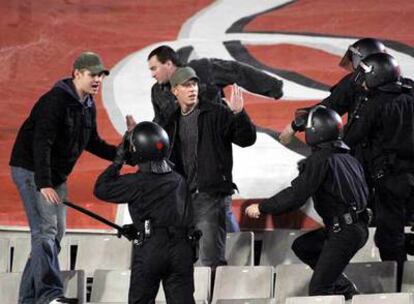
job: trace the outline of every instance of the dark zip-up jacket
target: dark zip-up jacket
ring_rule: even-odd
[[[65,79],[58,82],[52,89],[42,96],[34,106],[29,116],[25,121],[19,131],[11,155],[10,165],[24,168],[35,173],[35,181],[38,188],[52,187],[57,186],[66,181],[81,153],[86,150],[104,159],[111,160],[115,157],[116,147],[103,141],[98,134],[96,123],[96,110],[92,96],[88,96],[87,100],[81,103],[75,89],[71,79]]]
[[[228,60],[202,58],[190,61],[187,65],[193,68],[199,78],[199,96],[203,99],[213,102],[222,103],[223,92],[223,88],[234,83],[253,93],[278,99],[283,95],[282,86],[283,88],[283,82],[249,65],[240,62]],[[168,121],[170,116],[174,114],[178,107],[175,96],[170,92],[171,88],[169,84],[159,84],[157,83],[153,85],[151,92],[151,99],[155,116],[153,121],[164,127]]]
[[[256,129],[245,110],[237,114],[233,114],[228,107],[219,104],[201,100],[198,105],[200,111],[198,119],[197,176],[197,190],[201,192],[232,194],[236,188],[232,178],[233,158],[232,143],[242,147],[252,146],[256,140]],[[179,137],[177,132],[180,112],[178,109],[166,128],[171,140],[171,151],[170,160],[176,164],[176,168],[179,173],[185,175],[181,158]]]
[[[358,211],[364,210],[367,204],[368,188],[365,181],[363,169],[358,161],[354,157],[349,154],[347,149],[328,144],[323,144],[323,147],[315,148],[310,156],[306,159],[305,164],[301,170],[298,177],[291,182],[291,186],[281,191],[272,197],[263,201],[259,206],[260,213],[269,213],[277,215],[297,209],[306,203],[309,197],[313,198],[315,209],[323,219],[327,219],[347,213],[353,208]]]
[[[128,203],[129,211],[134,224],[138,230],[142,230],[142,225],[146,219],[151,219],[151,224],[155,227],[165,227],[174,226],[180,228],[188,228],[192,226],[192,211],[186,183],[183,177],[174,171],[166,173],[160,174],[153,173],[143,167],[138,172],[131,174],[119,175],[121,165],[112,164],[99,176],[96,182],[94,192],[95,196],[102,200],[117,203]]]

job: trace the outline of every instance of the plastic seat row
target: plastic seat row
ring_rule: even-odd
[[[94,269],[100,268],[107,269],[128,269],[131,257],[132,244],[124,239],[119,239],[113,235],[90,235],[73,234],[64,238],[61,245],[62,249],[59,259],[62,270],[79,269],[84,269],[88,277],[92,276]],[[306,232],[306,230],[276,229],[277,230],[263,232],[262,237],[262,247],[260,259],[260,265],[276,266],[280,264],[285,264],[300,263],[300,261],[293,252],[290,247],[295,238]],[[29,237],[22,238],[2,239],[0,237],[0,272],[10,271],[13,272],[18,272],[23,270],[28,255],[30,250],[30,241]],[[251,232],[240,232],[227,234],[226,256],[229,265],[246,266],[252,266],[254,263],[254,234]],[[358,253],[352,261],[359,262],[380,261],[378,250],[375,246],[373,240],[373,234],[374,230],[371,227],[369,241]],[[72,247],[77,247],[76,261],[70,261]],[[13,248],[13,259],[9,259],[11,248]]]
[[[79,235],[66,236],[61,243],[61,251],[59,255],[61,270],[81,269],[85,270],[87,278],[92,276],[95,269],[117,269],[121,270],[130,269],[130,265],[133,246],[131,242],[123,238],[120,239],[113,235]],[[30,237],[19,237],[8,239],[0,239],[0,272],[22,272],[30,252]],[[226,253],[226,257],[230,265],[253,265],[254,261],[254,237],[252,232],[240,232],[227,234]],[[74,247],[76,250],[76,254],[70,254]],[[75,261],[71,261],[71,257],[75,257]]]
[[[211,272],[209,267],[195,267],[194,277],[195,281],[195,298],[198,303],[211,303],[215,304],[222,303],[249,303],[253,304],[266,303],[286,304],[318,303],[316,297],[306,297],[308,290],[308,285],[313,271],[303,264],[293,264],[291,265],[280,265],[275,268],[268,266],[222,266],[217,268],[216,277],[212,294],[210,289],[211,283]],[[396,292],[396,262],[374,262],[372,263],[353,263],[348,266],[345,272],[348,276],[357,286],[363,295],[370,294],[391,294]],[[93,279],[91,297],[91,303],[127,303],[130,274],[130,270],[96,270]],[[86,281],[84,271],[67,271],[63,273],[65,279],[66,295],[72,297],[76,296],[85,300]],[[16,300],[21,273],[2,273],[0,277],[0,290],[2,290],[2,303],[16,303]],[[414,262],[407,261],[403,281],[403,292],[408,293],[414,290],[413,274]],[[161,287],[156,298],[156,303],[165,303],[165,297]],[[323,297],[324,303],[335,304],[338,297]],[[384,303],[395,296],[382,296]],[[308,301],[300,299],[304,297]],[[366,302],[354,302],[361,304]]]

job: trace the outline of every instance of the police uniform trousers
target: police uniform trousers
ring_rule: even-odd
[[[405,237],[404,230],[406,215],[406,207],[413,208],[408,204],[412,204],[413,187],[409,182],[409,174],[400,174],[398,175],[390,175],[383,178],[375,189],[375,210],[376,216],[375,220],[376,224],[375,241],[380,253],[382,261],[388,260],[397,262],[397,280],[399,289],[401,283],[404,263],[407,259],[405,244]]]
[[[339,231],[334,230],[330,225],[307,233],[297,238],[292,245],[292,249],[301,260],[312,268],[314,272],[309,285],[309,295],[331,295],[340,294],[344,295],[346,299],[350,299],[354,294],[358,293],[354,285],[343,273],[343,271],[357,251],[365,244],[368,238],[368,232],[367,224],[361,220],[352,224],[342,224]]]
[[[166,229],[159,230],[155,229],[152,233],[151,237],[145,240],[143,244],[134,246],[133,259],[131,267],[131,278],[129,290],[129,304],[153,304],[159,288],[160,281],[162,281],[167,303],[170,304],[194,304],[193,258],[193,251],[187,236],[181,235],[178,236],[170,235]]]

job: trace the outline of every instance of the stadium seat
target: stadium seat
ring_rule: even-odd
[[[345,304],[345,300],[344,296],[340,295],[335,295],[333,296],[318,296],[298,297],[293,297],[287,298],[285,303],[288,304]]]
[[[218,304],[276,304],[276,303],[275,299],[234,299],[232,300],[219,300],[215,303]]]
[[[254,266],[254,233],[250,231],[242,231],[244,232],[227,233],[226,238],[226,242],[225,257],[228,265],[237,266]],[[200,258],[196,263],[195,266],[202,266]]]
[[[375,227],[369,227],[369,236],[367,242],[364,246],[365,247],[361,248],[351,260],[352,263],[361,262],[376,262],[381,261],[380,254],[379,256],[379,251],[374,241]]]
[[[105,303],[109,302],[120,303],[128,303],[128,293],[130,281],[130,270],[102,270],[98,269],[94,271],[91,294],[90,301],[94,303]]]
[[[0,273],[0,283],[1,299],[1,303],[4,304],[14,304],[18,303],[18,299],[19,287],[21,279],[22,273],[18,272],[20,273]]]
[[[396,292],[396,263],[392,261],[384,262],[360,263],[351,263],[345,268],[345,273],[352,282],[354,282],[360,292],[365,294],[376,293],[388,293]],[[291,265],[278,265],[276,268],[275,297],[278,303],[283,303],[289,297],[300,297],[308,295],[308,287],[313,271],[309,266],[302,264],[293,264]]]
[[[381,262],[359,263],[351,263],[346,267],[345,272],[349,279],[354,282],[358,289],[362,294],[381,293],[391,293],[396,292],[397,280],[397,267],[396,262],[392,261],[385,261]]]
[[[404,266],[402,282],[401,291],[404,292],[414,293],[414,261],[405,261]]]
[[[227,233],[225,257],[228,265],[239,266],[254,266],[254,233],[250,231],[243,232]]]
[[[68,298],[78,298],[78,304],[82,304],[86,303],[86,278],[84,270],[73,270],[71,271],[61,271],[64,288],[64,296]]]
[[[275,294],[276,302],[279,304],[284,304],[287,298],[292,297],[302,297],[308,295],[308,288],[309,284],[313,271],[310,267],[304,264],[299,264],[283,265],[284,264],[276,266]]]
[[[10,240],[6,238],[1,238],[0,241],[0,273],[8,272],[10,269]]]
[[[132,243],[124,238],[118,238],[113,235],[106,235],[104,236],[96,235],[71,236],[71,245],[77,245],[77,254],[76,258],[75,269],[84,269],[87,277],[92,277],[96,269],[113,270],[125,270],[130,269],[132,250]]]
[[[212,303],[215,304],[219,300],[234,300],[267,299],[271,299],[273,294],[273,267],[269,266],[251,266],[247,267],[239,266],[221,266],[216,268],[216,276],[214,284],[213,297]]]
[[[385,293],[381,294],[358,295],[354,296],[352,300],[352,304],[373,304],[371,303],[378,304],[412,304],[413,302],[413,295],[410,293]]]
[[[205,304],[209,303],[210,296],[211,282],[211,269],[208,267],[194,267],[194,298],[197,304]],[[165,294],[161,283],[156,299],[156,304],[166,303]]]
[[[63,271],[61,272],[64,285],[64,295],[67,297],[78,298],[78,303],[82,304],[86,303],[86,283],[85,276],[83,271]],[[15,272],[11,273],[0,273],[0,279],[1,301],[2,304],[14,304],[18,303],[19,288],[22,275],[22,272]]]
[[[265,231],[263,234],[262,246],[260,260],[260,265],[265,265],[276,266],[282,264],[287,264],[302,263],[299,259],[294,253],[291,248],[293,241],[298,237],[309,231],[309,230],[281,229],[276,229],[273,231]]]
[[[11,272],[23,272],[25,266],[30,253],[31,247],[31,240],[28,236],[28,238],[15,238],[11,240],[11,246],[14,250],[13,251],[13,255],[11,267]],[[68,239],[64,237],[61,243],[61,250],[59,254],[59,265],[61,270],[69,270],[70,266],[69,258],[70,256],[68,241]]]

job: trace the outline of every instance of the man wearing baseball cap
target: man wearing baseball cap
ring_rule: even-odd
[[[72,77],[60,80],[46,93],[35,104],[29,116],[24,122],[18,133],[13,149],[10,162],[12,177],[23,202],[31,232],[31,252],[22,277],[19,294],[19,304],[36,303],[77,303],[77,299],[68,299],[63,296],[63,286],[58,259],[60,244],[66,228],[66,207],[62,203],[67,197],[66,181],[81,153],[85,150],[104,159],[113,160],[116,152],[116,147],[108,144],[99,137],[97,130],[94,97],[98,92],[104,77],[110,73],[104,66],[102,60],[97,54],[90,52],[84,52],[73,62]]]
[[[175,96],[179,107],[166,127],[168,133],[170,137],[172,149],[170,158],[176,165],[176,170],[185,177],[191,194],[196,228],[202,231],[202,236],[200,240],[200,261],[202,265],[212,267],[213,272],[217,266],[226,264],[224,253],[226,238],[226,205],[229,201],[236,187],[232,179],[232,143],[244,148],[253,145],[256,139],[256,128],[243,108],[243,98],[239,87],[234,85],[230,100],[226,100],[228,107],[200,96],[198,84],[199,78],[194,70],[190,67],[178,67],[170,78],[171,91]]]

